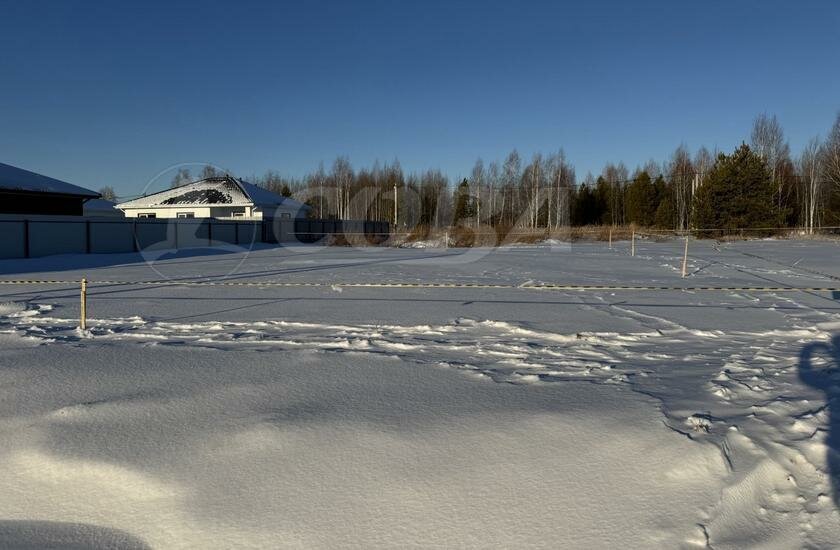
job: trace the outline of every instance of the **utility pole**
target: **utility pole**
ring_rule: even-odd
[[[396,231],[398,220],[398,190],[397,185],[398,184],[394,183],[394,215],[393,217],[394,231]]]

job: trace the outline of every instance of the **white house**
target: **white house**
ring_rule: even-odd
[[[225,176],[208,178],[117,204],[116,207],[124,212],[126,217],[151,218],[201,218],[292,219],[305,217],[310,207],[293,199],[282,196],[232,176]]]

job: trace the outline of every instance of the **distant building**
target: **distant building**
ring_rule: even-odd
[[[124,212],[126,217],[151,218],[200,218],[293,219],[306,217],[310,207],[292,199],[277,194],[232,176],[208,178],[118,204],[115,206]]]
[[[108,200],[99,198],[100,199],[92,199],[84,203],[83,210],[84,217],[101,217],[122,218],[126,217],[123,211],[116,208],[116,203]]]
[[[86,201],[99,198],[100,193],[6,164],[0,163],[0,214],[68,215],[83,216],[83,206]]]

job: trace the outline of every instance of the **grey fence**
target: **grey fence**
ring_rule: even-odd
[[[0,218],[0,258],[22,258],[74,253],[79,254],[121,253],[137,251],[230,246],[249,247],[256,243],[318,243],[330,236],[341,234],[366,235],[369,242],[382,242],[387,239],[390,228],[388,222],[325,220],[282,220],[278,219],[238,221],[213,219],[198,219],[86,218],[54,216],[20,217],[4,216]]]

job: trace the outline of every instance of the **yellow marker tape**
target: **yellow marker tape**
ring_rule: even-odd
[[[724,291],[759,292],[840,292],[840,287],[783,287],[731,286],[727,287],[711,286],[656,286],[634,285],[575,285],[546,283],[506,284],[480,283],[446,283],[374,282],[300,282],[252,281],[115,281],[87,281],[88,286],[100,285],[147,286],[226,286],[249,287],[309,287],[322,288],[326,287],[361,288],[453,288],[520,290],[610,291],[704,291],[717,292]],[[68,280],[0,280],[0,285],[78,285],[80,281]]]

